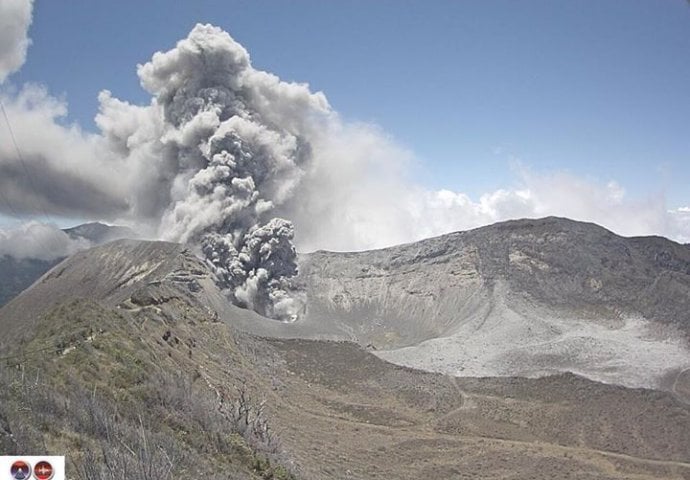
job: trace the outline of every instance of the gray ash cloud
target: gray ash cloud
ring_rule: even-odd
[[[253,69],[247,51],[226,33],[211,25],[197,25],[189,36],[168,52],[155,54],[150,62],[139,67],[138,71],[142,84],[154,97],[155,105],[150,112],[160,114],[161,131],[140,147],[155,152],[164,178],[169,179],[169,201],[162,211],[159,232],[163,238],[197,245],[214,271],[219,284],[236,304],[252,309],[263,315],[282,320],[295,319],[304,305],[291,280],[298,274],[293,223],[275,215],[276,208],[292,196],[310,160],[310,150],[301,125],[294,120],[307,112],[328,115],[327,104],[323,96],[312,94],[305,86],[280,82],[276,77]]]

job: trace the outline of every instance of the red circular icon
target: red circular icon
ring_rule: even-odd
[[[52,466],[49,462],[45,461],[39,461],[34,467],[34,475],[37,480],[50,480],[54,474],[54,470]]]
[[[11,475],[14,480],[22,480],[29,479],[31,473],[31,469],[30,465],[25,462],[21,460],[18,460],[13,463],[11,467]]]

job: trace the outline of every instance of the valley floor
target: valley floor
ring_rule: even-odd
[[[513,378],[497,379],[471,379],[429,374],[384,363],[352,344],[284,340],[271,342],[285,362],[286,380],[281,410],[277,414],[285,428],[284,439],[290,444],[309,478],[422,478],[543,479],[564,478],[613,479],[690,478],[690,409],[665,393],[603,385],[569,374],[535,380]]]

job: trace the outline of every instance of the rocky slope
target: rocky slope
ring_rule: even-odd
[[[0,256],[0,307],[9,301],[31,285],[44,273],[64,259],[44,260],[32,258],[16,259],[8,255]],[[74,239],[86,239],[94,245],[102,244],[119,238],[137,238],[136,233],[127,227],[111,226],[96,222],[88,223],[62,230]]]
[[[465,376],[540,376],[551,373],[570,371],[601,381],[637,387],[670,388],[676,376],[690,367],[690,247],[661,238],[623,238],[596,225],[557,218],[542,219],[513,221],[376,251],[353,253],[318,252],[301,257],[301,277],[309,298],[306,316],[295,324],[283,325],[257,318],[240,325],[246,330],[264,335],[312,338],[347,339],[372,348],[384,359],[417,368]]]
[[[394,347],[404,346],[451,332],[468,317],[476,313],[497,290],[558,310],[585,313],[603,318],[619,318],[624,315],[639,315],[659,323],[675,326],[690,338],[690,247],[657,237],[641,238],[623,238],[596,225],[552,217],[544,219],[512,221],[377,251],[354,253],[317,252],[304,258],[302,272],[309,289],[309,307],[315,315],[328,314],[345,319],[358,335]]]
[[[0,446],[5,452],[45,450],[67,454],[71,479],[108,479],[107,472],[85,471],[83,465],[103,465],[105,459],[117,471],[149,471],[147,478],[273,478],[338,479],[416,478],[548,479],[680,479],[690,477],[690,406],[682,401],[683,379],[674,393],[601,384],[570,374],[540,378],[458,378],[420,371],[387,363],[354,343],[297,339],[259,338],[237,331],[262,321],[256,314],[224,304],[204,264],[182,246],[161,242],[118,241],[70,257],[0,311],[0,327],[4,344],[0,349]],[[270,441],[256,431],[239,428],[233,413],[242,397],[276,434]],[[357,326],[345,314],[325,320],[320,335],[358,335]],[[304,321],[279,327],[306,333],[316,318],[312,310]],[[304,271],[308,278],[318,272],[316,263]]]

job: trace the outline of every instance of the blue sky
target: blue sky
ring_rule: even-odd
[[[145,104],[150,98],[139,86],[134,66],[148,60],[154,51],[169,49],[198,22],[212,22],[228,31],[249,50],[255,66],[275,73],[284,79],[310,83],[313,90],[324,90],[334,108],[347,119],[375,122],[400,143],[414,151],[419,161],[416,173],[429,188],[447,188],[475,195],[510,184],[515,161],[537,171],[563,170],[600,182],[616,179],[631,195],[665,194],[670,207],[690,204],[690,94],[690,7],[685,1],[631,0],[552,1],[351,1],[345,2],[119,1],[104,9],[103,2],[38,0],[29,34],[33,41],[25,67],[11,78],[13,83],[36,82],[45,84],[53,95],[64,95],[70,106],[69,120],[93,130],[99,90],[107,88],[120,98]]]

